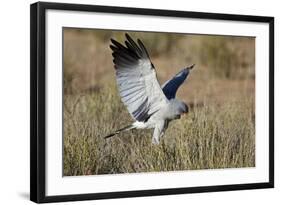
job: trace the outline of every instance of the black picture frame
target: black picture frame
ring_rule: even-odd
[[[138,8],[115,7],[91,5],[56,3],[39,2],[30,5],[30,200],[38,203],[51,202],[73,201],[80,200],[91,200],[117,198],[161,195],[180,194],[204,192],[239,190],[251,189],[270,188],[274,188],[274,18],[262,16],[236,15],[212,13],[194,12],[150,9]],[[186,18],[223,20],[255,22],[261,22],[269,24],[269,109],[269,181],[261,183],[238,184],[234,184],[215,186],[193,187],[187,188],[178,188],[151,190],[144,190],[117,192],[97,193],[66,195],[46,196],[45,187],[46,189],[46,180],[45,182],[46,170],[45,162],[46,134],[45,120],[46,114],[46,95],[45,91],[46,87],[45,75],[46,71],[45,64],[45,42],[46,32],[45,28],[46,22],[46,9],[74,11],[98,12],[105,13],[114,13],[159,16],[163,16]]]

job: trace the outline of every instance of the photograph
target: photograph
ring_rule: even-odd
[[[193,170],[250,168],[256,166],[255,145],[255,56],[256,37],[250,36],[212,35],[196,33],[183,33],[140,31],[87,28],[63,27],[62,31],[63,55],[62,63],[63,75],[63,113],[62,117],[63,127],[63,176],[70,176],[143,173],[152,172],[176,172]]]
[[[211,13],[202,11],[174,10],[98,5],[38,2],[30,5],[30,98],[30,199],[38,203],[169,195],[274,188],[274,17],[245,14]]]

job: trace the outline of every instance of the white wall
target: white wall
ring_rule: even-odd
[[[29,4],[35,1],[10,0],[12,1],[1,1],[0,14],[1,31],[0,34],[0,93],[1,95],[0,102],[0,204],[32,204],[28,201],[29,195]],[[185,1],[176,0],[164,1],[141,0],[137,1],[121,0],[116,1],[112,0],[95,0],[97,1],[84,0],[83,3],[88,4],[94,4],[137,7],[194,11],[226,13],[244,14],[251,15],[267,15],[275,17],[275,77],[276,81],[275,88],[276,92],[275,99],[275,119],[276,123],[275,136],[276,189],[211,193],[168,196],[121,199],[81,202],[72,202],[71,204],[124,204],[148,204],[152,203],[173,204],[226,204],[230,205],[244,204],[248,203],[253,204],[257,203],[262,204],[270,203],[275,205],[280,199],[280,177],[281,169],[280,158],[281,152],[279,148],[281,144],[280,138],[281,130],[280,121],[280,109],[281,99],[280,91],[281,81],[280,61],[280,57],[281,16],[280,7],[277,0],[273,1],[258,1],[234,0],[230,1],[220,0],[205,1],[201,0]],[[81,3],[81,1],[61,1],[62,2]]]

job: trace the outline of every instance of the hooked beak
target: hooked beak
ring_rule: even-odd
[[[185,118],[189,115],[188,114],[186,111],[184,114],[183,112],[181,116],[184,118]]]
[[[189,110],[187,110],[187,111],[182,113],[183,116],[187,115],[189,112]]]

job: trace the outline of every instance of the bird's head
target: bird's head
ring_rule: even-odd
[[[187,114],[189,112],[189,108],[187,104],[181,101],[180,100],[178,110],[181,116],[182,115]]]
[[[184,108],[182,114],[187,114],[189,112],[189,108],[187,104],[184,103]]]

